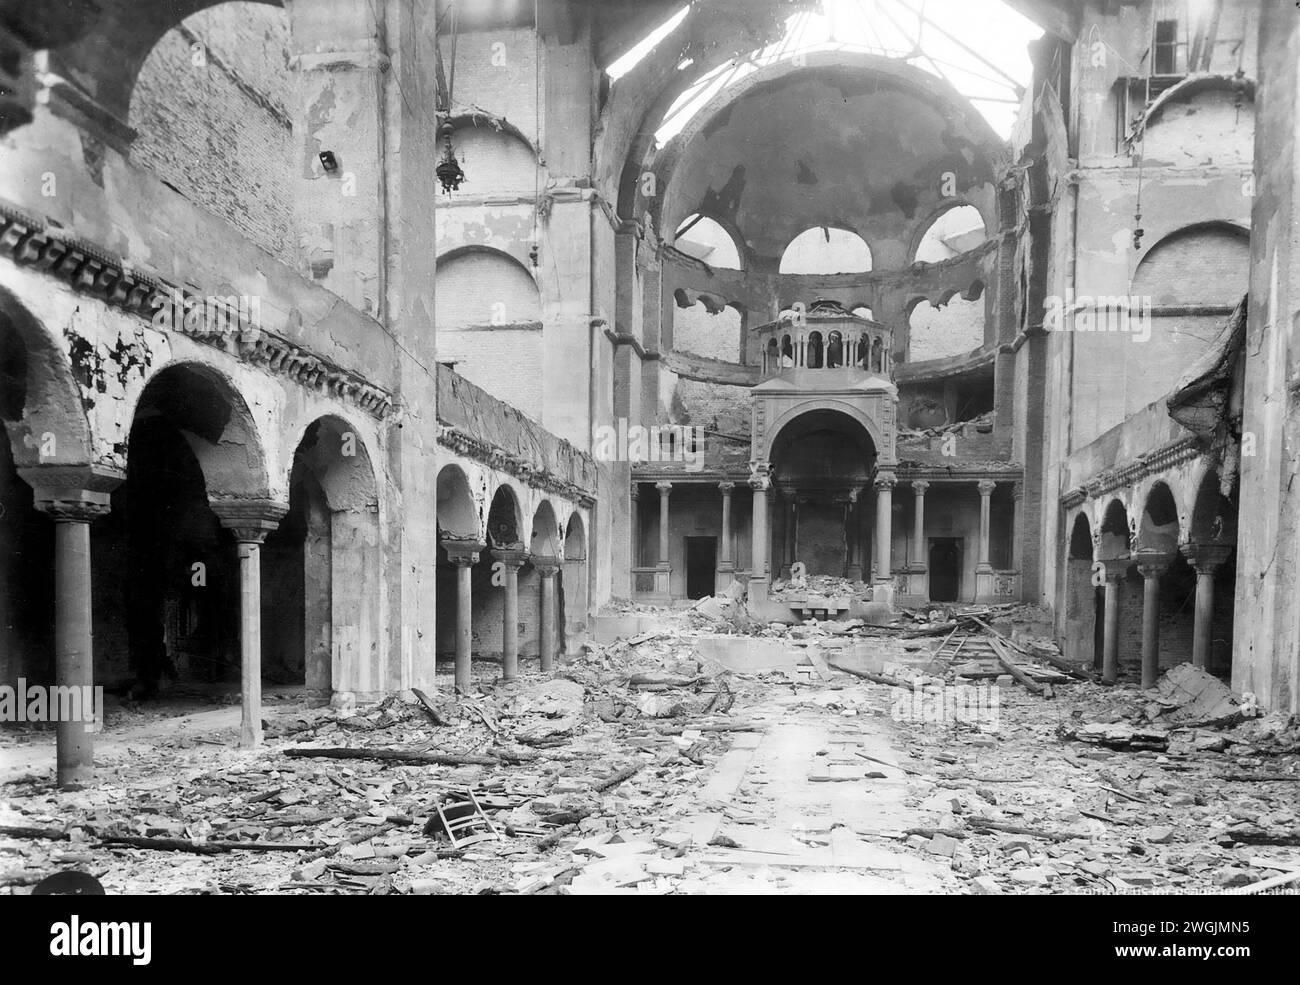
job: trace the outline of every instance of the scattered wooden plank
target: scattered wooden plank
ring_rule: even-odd
[[[1018,682],[1033,694],[1042,696],[1044,692],[1043,687],[1034,681],[1017,666],[1009,657],[1006,646],[1001,640],[994,638],[993,643],[999,664]]]
[[[895,769],[899,770],[907,774],[917,776],[923,776],[924,774],[918,771],[902,766],[886,762],[866,754],[859,751],[855,751],[855,755],[866,760]]]
[[[1044,831],[1020,825],[983,818],[974,818],[969,821],[972,828],[979,830],[986,830],[1030,836],[1052,841],[1060,842],[1087,837],[1086,835]]]
[[[443,765],[455,766],[466,765],[499,766],[503,764],[503,759],[484,755],[435,753],[426,751],[383,747],[331,747],[327,748],[292,748],[283,750],[284,755],[294,758],[367,759],[414,764]]]
[[[0,825],[0,837],[33,840],[69,840],[69,834],[59,829],[51,828]]]
[[[613,788],[621,784],[644,768],[646,763],[642,761],[631,765],[620,770],[611,776],[592,785],[591,790],[597,794]]]
[[[411,691],[427,715],[428,715],[435,725],[442,727],[447,727],[451,724],[440,716],[426,694],[420,689],[412,688]]]
[[[886,686],[899,687],[909,690],[916,690],[911,682],[869,672],[852,669],[839,664],[828,662],[828,666],[836,670]]]

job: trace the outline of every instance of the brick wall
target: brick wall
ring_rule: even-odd
[[[451,195],[449,201],[455,203],[457,195],[480,196],[498,194],[533,195],[538,179],[538,170],[532,149],[517,137],[507,132],[494,129],[489,123],[466,125],[457,128],[453,135],[454,148],[466,174],[466,179],[458,192]]]
[[[1250,251],[1248,237],[1222,227],[1208,227],[1174,234],[1157,243],[1143,259],[1134,276],[1132,293],[1140,298],[1150,296],[1152,305],[1184,305],[1205,304],[1236,305],[1248,287]]]
[[[985,300],[983,295],[977,300],[969,301],[956,294],[947,304],[934,308],[924,299],[913,309],[909,322],[908,362],[963,354],[980,346],[984,339]]]
[[[681,308],[674,305],[672,309],[674,348],[691,354],[739,363],[742,334],[742,317],[736,309],[728,306],[716,314],[711,314],[701,301],[688,308]]]
[[[132,95],[129,124],[140,133],[130,149],[131,160],[153,172],[194,203],[226,221],[259,246],[291,266],[297,263],[292,203],[293,147],[288,104],[290,78],[286,63],[288,20],[283,10],[257,3],[231,2],[193,15],[160,39],[141,69]]]

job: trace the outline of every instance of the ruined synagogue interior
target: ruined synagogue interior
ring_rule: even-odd
[[[1300,883],[1300,250],[1300,9],[1277,0],[0,0],[0,895],[42,895],[73,871],[109,895],[762,894],[1027,895],[1266,892]]]

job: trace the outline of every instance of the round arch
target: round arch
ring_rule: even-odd
[[[481,532],[478,513],[468,477],[463,469],[455,463],[448,463],[439,471],[436,485],[437,499],[437,522],[441,539],[479,541]]]
[[[1106,505],[1101,515],[1097,554],[1097,560],[1107,561],[1126,560],[1130,557],[1131,538],[1127,508],[1122,500],[1117,497],[1111,499]]]
[[[907,254],[909,263],[923,262],[934,263],[960,256],[978,247],[988,240],[989,217],[982,212],[977,204],[962,196],[956,196],[941,203],[919,221],[910,238]],[[951,222],[954,213],[979,221],[980,241],[964,244],[960,250],[945,244],[948,256],[930,255],[926,246],[933,232],[936,238],[944,234],[938,229],[941,221]],[[958,229],[952,234],[965,237]]]
[[[1139,519],[1136,543],[1138,552],[1153,552],[1170,555],[1176,552],[1180,541],[1181,526],[1180,519],[1182,514],[1171,486],[1163,480],[1155,480],[1142,497],[1142,511]]]
[[[271,498],[269,476],[264,444],[250,408],[235,384],[225,373],[207,364],[180,360],[160,367],[148,379],[132,412],[133,428],[142,420],[157,416],[166,417],[177,427],[194,454],[204,477],[209,499],[234,498],[262,499]]]
[[[828,411],[840,414],[859,425],[869,438],[877,455],[886,445],[875,421],[861,409],[848,402],[829,398],[815,398],[800,403],[790,408],[773,422],[763,435],[756,451],[757,461],[769,463],[772,449],[781,433],[789,425],[804,415],[819,411]]]
[[[509,482],[501,482],[491,493],[487,529],[489,546],[507,549],[519,548],[523,546],[524,518],[519,494]]]
[[[563,556],[563,543],[555,510],[549,499],[542,499],[534,510],[530,525],[529,550],[533,556],[546,558],[559,558]]]
[[[90,426],[73,370],[65,353],[39,320],[8,290],[0,286],[0,416],[8,435],[15,467],[19,468],[40,465],[88,464],[95,459]]]

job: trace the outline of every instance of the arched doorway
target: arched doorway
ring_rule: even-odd
[[[1075,518],[1071,528],[1066,565],[1065,590],[1065,620],[1062,650],[1067,659],[1100,669],[1102,657],[1102,633],[1104,621],[1100,614],[1104,605],[1104,587],[1093,584],[1094,549],[1091,528],[1086,513],[1080,512]]]
[[[776,519],[771,526],[772,557],[779,559],[781,576],[789,577],[791,564],[801,561],[809,575],[829,575],[861,580],[870,564],[870,510],[863,508],[876,466],[877,446],[864,426],[847,413],[834,409],[812,409],[788,422],[772,440],[770,456]]]
[[[1239,509],[1238,488],[1235,479],[1229,479],[1225,492],[1224,476],[1212,469],[1206,472],[1198,486],[1192,510],[1189,541],[1185,553],[1194,570],[1196,579],[1192,663],[1225,680],[1231,678],[1235,586],[1236,578],[1236,546]]]
[[[382,587],[377,485],[369,454],[359,433],[344,419],[327,415],[309,424],[297,446],[290,475],[290,511],[278,530],[269,535],[264,548],[266,579],[263,594],[266,632],[264,640],[268,666],[276,668],[286,683],[303,684],[314,698],[348,695],[350,700],[372,701],[400,684],[385,660],[379,634]]]
[[[564,548],[564,559],[560,583],[559,602],[564,630],[565,650],[571,654],[587,631],[588,613],[588,568],[586,528],[581,515],[575,511],[570,517],[567,525]]]

